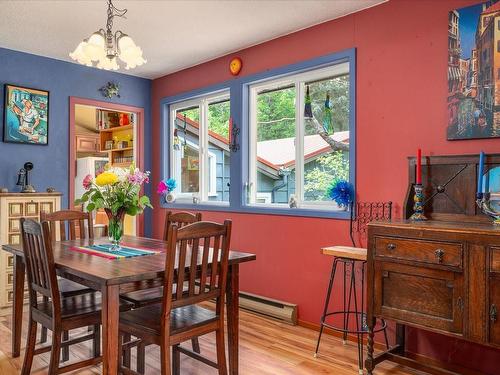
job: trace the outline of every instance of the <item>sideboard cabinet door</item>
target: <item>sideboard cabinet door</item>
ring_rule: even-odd
[[[393,262],[375,261],[374,313],[380,316],[414,326],[442,330],[461,335],[463,334],[463,316],[466,309],[464,295],[464,277],[462,272],[456,272],[419,266],[417,267]]]
[[[489,334],[490,343],[495,345],[500,346],[500,248],[491,248],[490,267],[490,271],[489,288],[490,294],[488,310]]]
[[[491,291],[490,300],[489,313],[490,341],[492,344],[500,346],[500,323],[499,319],[500,309],[500,279],[492,278],[490,282],[490,293]]]

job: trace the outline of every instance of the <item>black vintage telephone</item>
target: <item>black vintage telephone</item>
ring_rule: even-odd
[[[34,193],[36,192],[33,186],[29,184],[29,173],[33,168],[33,163],[29,162],[26,162],[23,167],[19,170],[18,175],[18,179],[16,185],[21,186],[22,186],[22,188],[21,192],[24,193]]]

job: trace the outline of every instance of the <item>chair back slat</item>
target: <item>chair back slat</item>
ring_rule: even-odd
[[[201,270],[200,283],[200,288],[205,288],[207,283],[208,273],[209,275],[208,269],[209,261],[208,263],[209,256],[209,252],[202,252],[201,255],[201,267],[200,265]],[[206,248],[206,245],[202,246]]]
[[[176,293],[176,299],[179,300],[182,298],[183,292],[183,287],[184,283],[186,266],[187,248],[188,244],[186,240],[184,240],[179,242],[179,248],[180,250],[178,254],[178,268],[177,277],[178,281]]]
[[[173,213],[169,210],[166,215],[165,222],[164,237],[164,241],[168,241],[168,235],[170,228],[174,223],[179,228],[180,228],[193,223],[198,222],[202,220],[202,214],[200,213],[181,212]]]
[[[38,305],[38,296],[39,294],[50,299],[52,306],[55,318],[57,318],[55,312],[60,311],[60,299],[53,253],[50,230],[48,222],[42,222],[42,224],[30,219],[21,218],[21,232],[23,240],[23,249],[25,256],[25,261],[27,272],[29,294],[31,307],[36,309]]]
[[[199,238],[197,238],[192,241],[191,262],[190,267],[191,270],[197,269],[197,264],[199,252]],[[195,294],[196,286],[196,281],[197,273],[195,272],[190,272],[189,277],[189,288],[188,290],[189,296],[193,296]]]
[[[170,228],[165,274],[165,281],[163,303],[163,313],[168,316],[172,308],[185,306],[217,298],[217,312],[223,305],[223,298],[226,285],[229,255],[229,249],[231,230],[231,221],[226,220],[224,224],[200,221],[179,229],[174,223]],[[177,283],[176,294],[172,296],[173,285]],[[187,283],[187,292],[181,287]],[[176,274],[175,269],[176,258],[178,261]]]
[[[55,228],[58,222],[60,232],[59,237],[61,241],[81,239],[94,238],[92,214],[75,210],[63,210],[51,213],[42,212],[40,215],[40,220],[50,222],[51,235],[53,242],[56,238]],[[76,229],[77,223],[79,228],[78,235]]]
[[[59,221],[60,233],[60,240],[62,241],[66,241],[66,223],[63,221]],[[44,219],[47,220],[47,216],[44,217],[43,216],[44,214],[42,213],[41,215],[41,220],[43,220]],[[54,231],[54,239],[56,235],[56,234]],[[44,218],[42,219],[42,216]]]

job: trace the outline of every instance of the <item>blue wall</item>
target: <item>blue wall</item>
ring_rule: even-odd
[[[141,107],[145,109],[144,137],[145,143],[145,170],[151,170],[151,154],[147,152],[150,148],[151,138],[151,80],[113,72],[104,71],[75,64],[11,50],[0,48],[0,115],[0,128],[3,132],[4,113],[4,94],[3,85],[7,83],[50,91],[49,116],[49,146],[26,145],[0,142],[0,186],[6,187],[11,191],[20,191],[16,185],[18,171],[26,161],[33,161],[34,169],[31,174],[31,182],[39,192],[51,186],[64,193],[63,206],[68,204],[69,105],[70,96],[85,98]],[[105,99],[98,90],[109,81],[114,81],[120,84],[120,98]],[[152,190],[150,186],[146,189],[149,196]],[[145,228],[150,227],[147,219]]]

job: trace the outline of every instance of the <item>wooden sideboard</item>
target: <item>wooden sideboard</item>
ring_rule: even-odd
[[[437,221],[417,222],[402,221],[370,223],[368,229],[368,332],[372,332],[375,317],[396,321],[398,325],[396,346],[377,356],[373,357],[373,334],[369,333],[368,358],[366,364],[368,374],[372,374],[375,365],[386,359],[428,371],[434,374],[451,374],[435,368],[422,365],[405,357],[405,338],[404,325],[411,326],[483,344],[500,348],[500,228],[493,225],[480,223],[470,224]]]
[[[38,220],[41,212],[51,212],[60,210],[61,202],[61,193],[56,192],[54,193],[0,193],[0,245],[9,244],[17,244],[21,242],[20,223],[20,217],[27,217]],[[13,255],[1,250],[0,255],[0,315],[1,310],[12,305],[13,295]]]

